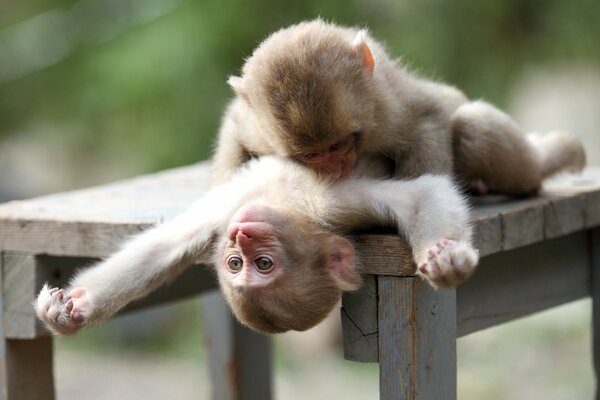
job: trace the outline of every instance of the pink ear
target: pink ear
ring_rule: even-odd
[[[228,83],[236,93],[237,94],[241,96],[246,96],[245,84],[244,80],[240,77],[235,76],[232,76],[228,78]]]
[[[373,73],[375,65],[374,58],[366,42],[366,37],[367,35],[365,30],[360,30],[356,35],[354,39],[352,44],[358,51],[362,57],[363,65],[368,74],[369,78]]]
[[[356,269],[356,261],[354,247],[349,241],[336,235],[330,242],[330,249],[328,261],[328,270],[331,276],[340,290],[345,291],[350,291],[358,289],[362,282],[361,276]]]

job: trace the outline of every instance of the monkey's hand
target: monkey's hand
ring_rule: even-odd
[[[40,292],[34,305],[37,316],[51,332],[57,335],[73,335],[82,327],[87,324],[87,317],[91,309],[91,305],[87,289],[80,287],[71,289],[67,295],[62,288],[51,288],[46,283]]]
[[[434,245],[427,249],[425,253],[418,262],[418,271],[421,276],[428,280],[431,285],[435,287],[455,287],[464,282],[474,271],[479,258],[478,253],[467,241],[457,241],[446,239],[441,239]]]

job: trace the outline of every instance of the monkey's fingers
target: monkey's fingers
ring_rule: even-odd
[[[427,250],[427,255],[426,260],[419,264],[418,272],[421,276],[429,281],[432,286],[437,287],[456,287],[470,277],[474,270],[479,258],[476,250],[467,242],[458,242],[453,240],[441,239]]]
[[[74,303],[73,299],[66,295],[63,289],[57,288],[52,288],[45,284],[39,294],[34,305],[35,311],[37,316],[53,334],[60,335],[70,335],[76,333],[82,325],[82,320],[77,321],[72,318],[72,314],[74,307]]]

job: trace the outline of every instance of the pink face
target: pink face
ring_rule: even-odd
[[[227,241],[222,261],[224,274],[234,287],[255,287],[266,286],[275,280],[283,271],[283,248],[281,243],[278,239],[278,232],[272,223],[277,224],[277,216],[274,211],[266,207],[256,206],[246,206],[239,209],[232,219],[227,231]]]
[[[304,154],[294,157],[307,166],[317,171],[326,174],[335,180],[347,178],[355,164],[357,156],[356,151],[358,134],[354,133],[349,135],[334,143],[323,151],[319,152]]]

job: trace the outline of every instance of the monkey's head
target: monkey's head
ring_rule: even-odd
[[[291,330],[303,331],[312,327],[325,318],[339,300],[342,291],[358,289],[362,280],[356,270],[354,248],[349,241],[319,227],[307,217],[293,211],[276,209],[260,205],[249,205],[241,208],[233,217],[217,253],[216,266],[220,285],[231,308],[238,319],[251,328],[266,333],[279,333]]]
[[[237,94],[249,104],[261,134],[278,156],[290,157],[333,179],[345,178],[354,166],[362,142],[375,125],[375,101],[371,83],[374,66],[374,59],[367,43],[367,37],[364,31],[357,32],[326,23],[322,19],[299,24],[276,32],[267,38],[254,52],[244,65],[242,77],[233,77],[228,80]]]

